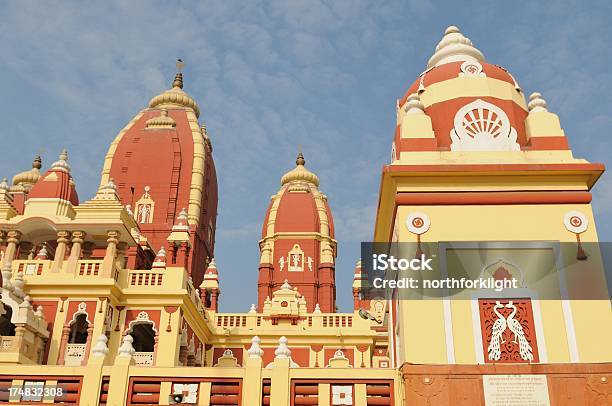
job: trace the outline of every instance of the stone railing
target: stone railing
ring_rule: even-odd
[[[134,358],[135,365],[142,366],[149,366],[153,365],[154,353],[152,352],[135,352],[133,355],[133,360]]]
[[[184,288],[184,277],[180,272],[185,270],[179,269],[162,269],[140,270],[133,270],[129,269],[123,270],[119,270],[119,273],[117,282],[122,288],[147,289],[150,287],[157,287],[165,289],[180,289]]]
[[[85,355],[86,345],[88,344],[66,344],[65,357],[64,356],[66,366],[80,366]]]
[[[79,276],[99,276],[102,270],[103,260],[80,260],[77,262],[77,266],[76,275]]]
[[[141,287],[158,286],[162,286],[164,281],[164,272],[147,270],[129,270],[128,273],[128,283],[129,287]]]
[[[23,272],[24,277],[32,276],[41,275],[48,272],[51,267],[52,261],[48,260],[14,260],[12,263],[12,269],[15,276],[18,272]]]
[[[342,313],[308,313],[308,315],[299,319],[293,324],[288,322],[286,327],[299,330],[308,329],[318,330],[350,328],[351,327],[363,326],[364,330],[369,330],[371,323],[353,314]],[[228,328],[244,328],[247,330],[272,326],[273,322],[270,314],[254,313],[218,313],[214,315],[213,328],[223,329]]]

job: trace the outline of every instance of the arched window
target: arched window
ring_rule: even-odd
[[[15,325],[11,322],[12,314],[12,308],[9,306],[0,304],[0,307],[4,307],[4,313],[0,317],[0,336],[15,336]]]
[[[71,323],[68,344],[86,344],[87,342],[88,333],[87,330],[89,325],[87,319],[87,314],[79,314],[73,322]]]
[[[130,334],[134,339],[132,344],[136,352],[154,352],[155,340],[155,332],[151,323],[139,323],[133,325]]]

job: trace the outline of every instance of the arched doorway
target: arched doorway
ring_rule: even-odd
[[[133,357],[136,365],[153,365],[155,356],[157,341],[157,331],[153,322],[148,319],[148,314],[141,312],[137,320],[131,322],[128,331],[125,333],[132,336],[133,340],[132,345],[135,351]]]

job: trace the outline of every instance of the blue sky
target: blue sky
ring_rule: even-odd
[[[40,151],[46,168],[66,146],[81,200],[90,199],[97,187],[104,154],[115,135],[152,97],[171,85],[176,57],[185,59],[185,90],[197,99],[213,143],[220,185],[220,195],[216,255],[222,281],[221,310],[245,312],[256,299],[258,247],[261,225],[270,196],[277,191],[282,174],[293,167],[298,145],[302,145],[308,167],[320,176],[322,190],[328,195],[336,225],[339,253],[336,269],[340,310],[350,310],[352,272],[359,255],[359,241],[371,240],[381,167],[388,161],[395,122],[395,103],[425,66],[447,25],[458,25],[492,63],[503,65],[512,73],[527,94],[539,90],[548,102],[549,110],[558,113],[575,155],[612,166],[611,118],[612,55],[608,42],[612,35],[612,3],[605,1],[509,2],[351,1],[313,1],[97,2],[92,3],[15,1],[0,3],[0,89],[0,115],[2,122],[2,155],[0,175],[10,177],[30,167],[33,156]],[[594,203],[601,240],[612,240],[612,178],[608,173],[597,184]]]

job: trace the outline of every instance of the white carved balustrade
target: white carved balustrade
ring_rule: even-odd
[[[154,353],[155,352],[135,352],[133,355],[133,358],[136,366],[149,366],[153,365]]]
[[[80,366],[85,355],[87,344],[66,344],[65,357],[64,355],[65,365],[68,366]]]

